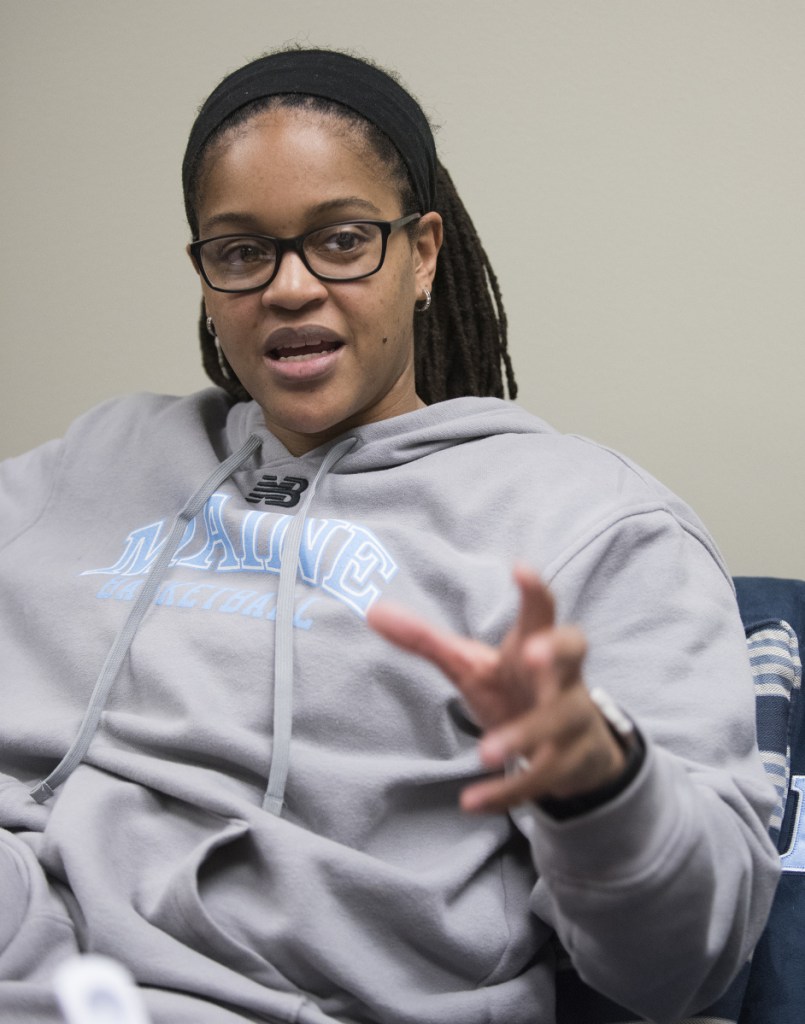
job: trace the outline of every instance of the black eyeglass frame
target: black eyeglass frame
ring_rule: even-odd
[[[279,271],[284,254],[290,251],[296,253],[309,273],[319,280],[342,283],[361,280],[373,275],[382,268],[385,258],[389,236],[399,229],[421,218],[422,214],[414,213],[389,221],[358,219],[339,221],[319,227],[292,238],[285,238],[249,233],[233,233],[196,240],[190,243],[189,250],[194,263],[207,285],[215,291],[240,294],[265,289],[274,279]],[[380,229],[381,237],[381,251],[378,266],[372,271],[352,277],[333,277],[318,272],[311,267],[305,254],[303,246],[306,239],[311,235],[342,225],[372,225]],[[212,283],[204,267],[201,255],[201,248],[208,243],[229,238],[250,238],[270,242],[275,246],[277,257],[274,268],[270,275],[264,282],[244,288],[223,288]]]

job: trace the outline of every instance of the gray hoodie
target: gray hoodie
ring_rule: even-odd
[[[3,1021],[56,1021],[49,983],[53,966],[78,947],[118,957],[134,972],[155,1022],[221,1024],[238,1020],[404,1024],[551,1024],[556,934],[585,978],[615,1000],[654,1020],[669,1023],[713,999],[742,964],[766,917],[778,864],[765,829],[772,798],[755,750],[753,696],[744,639],[728,575],[704,528],[684,504],[625,458],[583,439],[561,435],[514,405],[493,399],[459,399],[370,425],[296,459],[267,431],[256,404],[234,405],[212,389],[183,399],[139,395],[105,404],[76,422],[66,436],[0,468],[0,636],[3,686],[0,743],[0,1009]],[[496,645],[518,608],[511,568],[517,559],[533,566],[552,587],[561,621],[579,622],[588,637],[587,683],[604,687],[638,722],[649,752],[636,780],[612,803],[561,822],[532,805],[500,816],[468,817],[456,805],[461,787],[478,775],[477,729],[456,691],[432,666],[395,650],[366,627],[365,613],[377,599],[390,596],[442,626]]]

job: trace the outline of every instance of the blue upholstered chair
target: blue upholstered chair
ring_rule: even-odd
[[[805,715],[801,681],[805,633],[805,582],[761,577],[736,577],[735,584],[755,680],[758,739],[764,764],[777,789],[778,802],[769,828],[781,854],[782,875],[768,923],[753,956],[726,994],[712,1007],[678,1024],[805,1024]],[[557,1024],[637,1024],[638,1018],[586,986],[561,954],[557,982]]]

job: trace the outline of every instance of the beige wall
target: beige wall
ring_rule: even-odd
[[[218,78],[247,59],[286,41],[351,47],[397,69],[440,127],[437,143],[476,221],[503,284],[523,404],[565,430],[584,433],[627,452],[689,500],[710,525],[734,572],[805,576],[805,433],[803,427],[805,187],[805,3],[772,0],[515,0],[511,2],[335,0],[51,0],[0,0],[1,256],[3,351],[1,456],[19,452],[61,432],[74,416],[107,396],[136,389],[184,393],[205,384],[196,355],[197,286],[187,259],[178,167],[194,112]]]

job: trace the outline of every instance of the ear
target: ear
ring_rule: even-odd
[[[443,233],[442,217],[437,213],[432,211],[423,216],[417,224],[418,235],[414,243],[414,265],[417,289],[417,299],[421,298],[424,289],[431,290],[433,279],[435,275],[438,255],[442,243]]]

